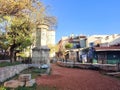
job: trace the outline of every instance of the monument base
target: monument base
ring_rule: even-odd
[[[50,49],[46,46],[42,46],[38,47],[34,47],[32,50],[32,63],[35,64],[42,64],[40,65],[45,64],[50,65],[49,54]]]

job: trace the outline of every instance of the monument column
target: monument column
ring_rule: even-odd
[[[47,31],[49,30],[49,26],[45,24],[40,24],[37,26],[36,35],[36,46],[47,46]]]
[[[50,49],[48,48],[46,43],[47,39],[47,30],[49,30],[49,26],[45,24],[40,24],[37,26],[36,33],[36,45],[35,46],[32,50],[32,63],[37,64],[46,64],[50,65],[49,57],[49,53]]]

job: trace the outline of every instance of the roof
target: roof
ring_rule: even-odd
[[[120,46],[111,46],[109,47],[95,47],[95,51],[120,51]]]

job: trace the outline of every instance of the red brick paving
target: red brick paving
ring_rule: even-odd
[[[36,80],[38,85],[44,85],[58,88],[60,90],[120,90],[120,80],[119,80],[115,78],[111,78],[111,77],[100,74],[98,71],[86,70],[81,69],[67,68],[58,66],[53,64],[52,67],[52,75],[48,76],[46,76],[38,77]]]

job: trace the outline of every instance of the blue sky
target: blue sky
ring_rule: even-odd
[[[112,34],[119,33],[120,35],[120,0],[41,0],[43,1],[45,5],[49,5],[50,7],[48,10],[50,14],[56,16],[58,21],[58,23],[56,31],[56,42],[58,42],[61,38],[63,36],[68,36],[73,33],[73,34],[78,35],[82,34],[86,35],[101,34]]]

